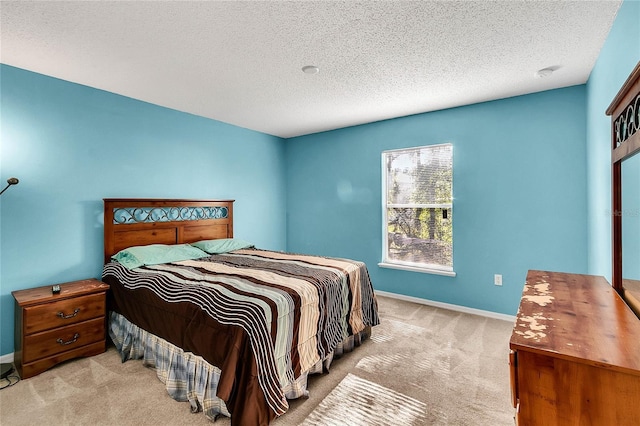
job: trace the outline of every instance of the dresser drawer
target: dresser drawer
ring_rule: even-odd
[[[30,335],[25,337],[24,342],[23,357],[22,361],[26,363],[52,355],[70,350],[99,341],[104,341],[105,337],[105,317],[101,317],[91,320],[59,328]]]
[[[105,299],[104,294],[93,294],[85,296],[61,300],[41,305],[28,307],[24,307],[24,333],[26,335],[54,328],[81,322],[90,319],[105,316]]]

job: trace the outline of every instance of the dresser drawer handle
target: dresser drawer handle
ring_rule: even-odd
[[[72,339],[73,340],[66,341],[66,342],[59,338],[55,341],[61,345],[68,345],[76,342],[80,336],[79,333],[75,333]]]
[[[69,319],[74,317],[80,312],[80,308],[76,308],[72,314],[66,315],[62,312],[58,312],[57,315],[60,318],[65,319]]]

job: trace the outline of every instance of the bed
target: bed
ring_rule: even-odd
[[[354,349],[370,336],[371,328],[379,323],[377,304],[366,266],[358,261],[263,250],[233,236],[233,200],[104,199],[104,256],[103,280],[111,286],[108,302],[110,335],[123,360],[140,359],[154,369],[173,399],[190,402],[192,411],[202,411],[213,421],[220,415],[230,416],[232,425],[266,425],[287,411],[289,399],[308,396],[307,379],[309,374],[327,371],[334,357]]]

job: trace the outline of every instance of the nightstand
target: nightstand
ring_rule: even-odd
[[[107,284],[95,279],[88,279],[60,284],[60,294],[52,294],[52,285],[12,292],[15,302],[15,346],[14,363],[22,379],[34,376],[62,362],[73,358],[97,355],[106,350],[106,294],[109,288]]]

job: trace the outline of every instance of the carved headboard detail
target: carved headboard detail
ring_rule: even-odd
[[[208,239],[233,238],[233,200],[198,200],[176,199],[104,199],[104,260],[106,264],[113,255],[125,248],[138,245],[161,244],[175,244],[188,243]]]

